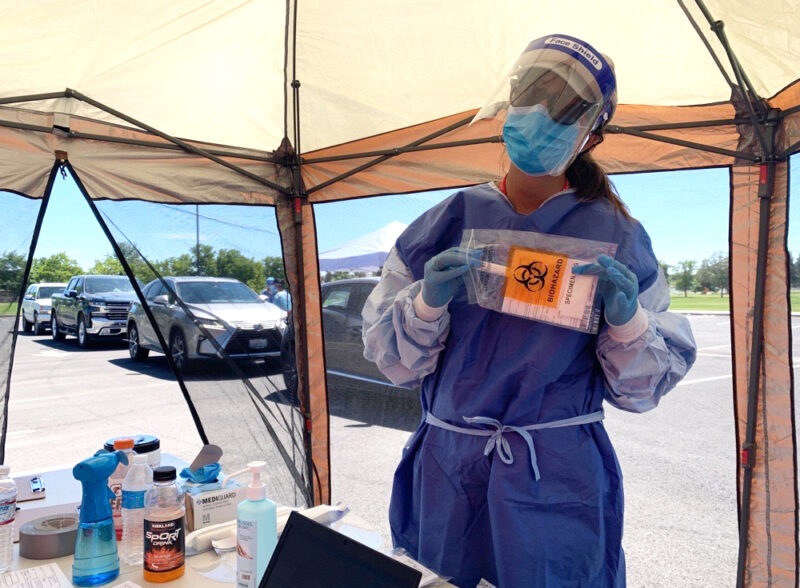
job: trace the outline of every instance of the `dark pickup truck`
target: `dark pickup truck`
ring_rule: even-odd
[[[52,295],[51,326],[51,334],[54,341],[62,341],[67,334],[76,335],[80,348],[89,348],[93,339],[124,339],[127,331],[127,314],[130,304],[136,300],[136,295],[130,282],[127,277],[115,275],[85,275],[72,277],[62,293]]]

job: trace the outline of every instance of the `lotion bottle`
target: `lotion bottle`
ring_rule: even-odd
[[[277,523],[276,506],[274,502],[266,498],[266,488],[261,479],[267,464],[261,460],[246,464],[252,475],[252,482],[247,488],[247,499],[237,506],[237,586],[244,588],[257,588],[270,560],[277,543]]]

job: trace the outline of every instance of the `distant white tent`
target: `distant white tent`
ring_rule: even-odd
[[[336,248],[324,252],[319,255],[320,264],[319,265],[320,271],[328,272],[335,271],[356,271],[371,272],[378,271],[381,267],[400,234],[407,228],[406,224],[394,221],[382,228],[348,242]]]

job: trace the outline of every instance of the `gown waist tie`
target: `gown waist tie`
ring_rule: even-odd
[[[502,435],[507,432],[514,432],[520,435],[526,442],[529,448],[530,459],[536,481],[540,479],[534,443],[529,431],[557,428],[587,424],[604,420],[604,414],[603,409],[595,412],[565,419],[523,426],[505,425],[495,419],[481,416],[469,417],[463,417],[466,423],[493,427],[494,429],[456,426],[439,419],[429,412],[426,415],[425,422],[435,427],[468,435],[489,437],[483,454],[487,456],[496,448],[497,453],[502,462],[511,465],[514,460],[508,440]]]

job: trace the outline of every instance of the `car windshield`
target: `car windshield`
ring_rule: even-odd
[[[87,277],[85,280],[85,292],[90,294],[111,292],[126,293],[134,293],[133,287],[127,277],[123,276],[116,277],[114,276],[106,277]]]
[[[47,286],[49,287],[41,287],[38,289],[37,298],[42,299],[51,298],[53,293],[59,293],[63,291],[63,287],[56,287],[58,286],[53,287]]]
[[[222,303],[264,303],[248,286],[238,282],[190,281],[178,283],[178,294],[185,303],[205,304]]]

